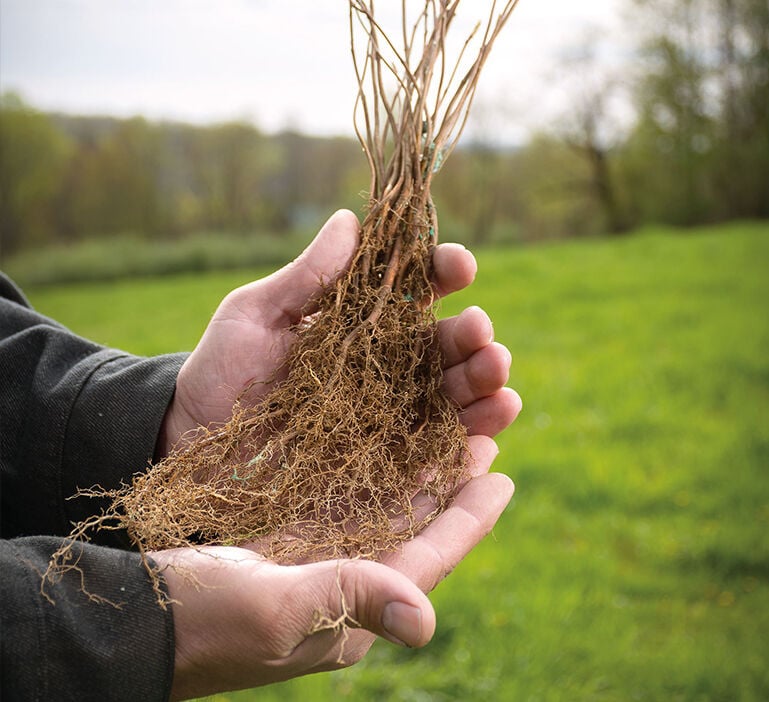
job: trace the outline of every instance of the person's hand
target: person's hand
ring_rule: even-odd
[[[377,563],[365,561],[330,561],[306,565],[278,566],[248,548],[182,549],[151,554],[164,573],[174,605],[176,641],[174,696],[180,698],[270,683],[355,662],[363,656],[377,635],[412,646],[425,645],[435,628],[434,611],[425,596],[452,569],[492,527],[513,492],[512,482],[504,475],[485,475],[498,449],[490,437],[510,425],[521,408],[520,397],[505,386],[511,361],[509,351],[493,341],[492,323],[483,311],[473,306],[456,317],[439,322],[439,341],[445,362],[444,387],[460,406],[469,435],[468,480],[448,509],[417,536]],[[352,212],[339,212],[330,219],[310,246],[296,261],[270,276],[237,289],[225,298],[196,348],[182,368],[157,449],[160,457],[189,429],[229,418],[235,398],[256,379],[266,393],[293,339],[289,328],[312,310],[309,303],[347,267],[357,245],[359,224]],[[474,257],[460,245],[441,245],[434,250],[434,289],[439,297],[470,285],[477,271]],[[346,637],[322,625],[345,618],[359,626]],[[432,510],[430,497],[416,495],[415,510]]]
[[[298,566],[279,566],[246,549],[218,547],[164,551],[150,554],[163,572],[173,604],[176,649],[172,699],[182,699],[267,684],[306,674],[340,668],[362,659],[377,635],[395,643],[412,647],[424,646],[432,636],[436,625],[434,609],[425,595],[489,532],[512,495],[513,483],[503,474],[485,474],[496,455],[496,446],[489,437],[475,436],[470,438],[473,477],[464,487],[449,508],[416,537],[380,563],[365,561],[330,561]],[[341,621],[354,628],[344,631],[331,625]]]
[[[247,386],[256,380],[265,394],[294,337],[288,329],[313,310],[307,306],[321,291],[322,285],[334,280],[347,267],[358,244],[359,221],[351,211],[339,211],[329,219],[315,239],[297,259],[272,275],[234,290],[221,303],[198,345],[180,370],[175,394],[163,423],[156,448],[156,458],[163,458],[184,433],[200,426],[229,419],[234,401]],[[494,435],[510,424],[520,409],[520,399],[514,391],[504,387],[508,377],[510,354],[503,346],[494,343],[491,322],[480,308],[469,308],[457,317],[439,323],[440,341],[446,362],[444,387],[463,409],[463,419],[471,434]],[[471,253],[460,245],[442,244],[434,250],[435,291],[440,297],[471,284],[476,272],[476,263]]]

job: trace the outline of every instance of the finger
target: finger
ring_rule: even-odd
[[[461,412],[460,419],[467,429],[469,435],[482,435],[493,437],[505,429],[516,419],[522,408],[522,401],[517,392],[510,388],[502,388],[493,394],[472,403]]]
[[[468,436],[468,447],[470,455],[468,459],[466,472],[468,479],[472,479],[488,473],[493,462],[499,453],[499,449],[495,441],[490,437],[486,435]]]
[[[445,391],[463,408],[469,407],[473,403],[480,399],[494,394],[507,383],[512,359],[509,351],[502,345],[494,342],[478,350],[464,362],[447,369],[444,373],[443,383]]]
[[[466,309],[457,316],[441,320],[438,324],[440,349],[443,357],[444,367],[450,367],[458,364],[466,360],[475,352],[492,342],[494,337],[493,328],[490,318],[480,307],[474,306]]]
[[[276,316],[275,324],[287,319],[289,323],[298,322],[304,314],[312,313],[311,301],[320,295],[324,287],[334,280],[348,267],[358,245],[360,225],[356,215],[348,210],[340,210],[330,217],[313,241],[295,260],[273,274],[242,289],[250,295],[250,306],[264,314],[264,309],[272,309]]]
[[[435,630],[435,613],[429,600],[407,577],[382,564],[366,561],[349,561],[338,571],[341,578],[341,590],[345,592],[352,616],[362,628],[398,644],[413,647],[421,647],[429,642]]]
[[[460,244],[449,243],[439,245],[434,249],[432,259],[434,272],[433,277],[433,288],[439,298],[469,286],[473,281],[477,272],[477,264],[473,254]]]
[[[407,576],[425,592],[431,591],[491,530],[511,498],[515,487],[507,476],[497,473],[491,473],[472,479],[459,493],[450,507],[413,540],[405,544],[401,550],[388,555],[383,561]]]
[[[287,606],[297,612],[296,603],[304,603],[303,610],[309,635],[291,654],[290,659],[300,659],[317,670],[334,668],[356,662],[370,646],[371,638],[360,632],[351,632],[343,627],[357,627],[403,646],[420,647],[429,642],[435,630],[435,614],[431,604],[422,591],[406,576],[382,564],[369,561],[342,560],[324,562],[298,567],[295,572],[299,580],[287,600]]]
[[[489,436],[476,435],[468,437],[468,445],[469,455],[466,462],[465,471],[465,480],[459,487],[463,486],[466,481],[487,473],[499,452],[497,445]],[[415,523],[420,523],[435,511],[438,503],[436,497],[421,490],[412,501],[413,519]],[[394,527],[399,528],[406,526],[405,516],[401,522],[394,520]]]

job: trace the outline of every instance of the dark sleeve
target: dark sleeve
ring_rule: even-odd
[[[85,546],[80,564],[87,590],[122,604],[120,608],[88,601],[74,572],[51,590],[56,605],[49,604],[40,594],[40,577],[51,555],[75,522],[100,510],[99,500],[83,498],[67,500],[80,487],[115,487],[147,467],[184,355],[139,358],[86,341],[31,309],[21,293],[0,273],[0,453],[1,531],[2,699],[166,699],[173,667],[173,615],[157,606],[152,585],[136,553],[106,547],[127,545],[124,536],[111,532],[95,537],[101,544]],[[131,681],[123,667],[130,664],[135,679]]]
[[[87,544],[77,544],[76,553],[89,590],[111,602],[92,602],[83,594],[79,573],[72,571],[48,590],[54,601],[53,605],[40,594],[41,573],[45,571],[50,555],[62,542],[59,537],[25,537],[0,541],[0,567],[1,663],[0,698],[5,702],[64,700],[103,702],[165,701],[169,698],[173,676],[174,644],[173,621],[170,608],[166,611],[159,606],[137,553]]]
[[[2,538],[26,535],[67,535],[72,525],[105,506],[92,498],[68,499],[79,489],[98,485],[106,489],[117,487],[137,472],[145,470],[152,456],[160,425],[174,391],[177,374],[185,356],[180,354],[142,359],[117,350],[103,348],[72,333],[24,305],[19,293],[14,300],[7,277],[0,286],[8,296],[0,298],[0,463],[2,471]],[[127,546],[119,533],[107,532],[101,538],[105,544]]]

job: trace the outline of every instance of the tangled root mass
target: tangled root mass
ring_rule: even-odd
[[[315,314],[296,328],[297,339],[286,362],[287,377],[257,403],[251,405],[245,392],[225,425],[206,428],[145,473],[136,476],[129,487],[112,493],[112,509],[100,518],[127,530],[132,540],[144,551],[200,544],[255,544],[263,554],[278,562],[289,563],[333,557],[375,557],[414,535],[445,507],[462,475],[466,438],[456,407],[441,389],[441,364],[429,277],[429,254],[436,232],[432,206],[419,199],[417,210],[409,200],[394,208],[374,206],[363,225],[361,245],[348,273],[324,291]],[[413,503],[418,493],[430,497]]]
[[[258,392],[243,391],[227,424],[203,428],[122,490],[85,492],[112,497],[110,510],[76,526],[71,536],[84,540],[93,529],[125,529],[141,552],[192,545],[251,545],[281,564],[337,557],[376,557],[416,534],[447,506],[463,477],[468,442],[455,403],[442,391],[442,370],[430,277],[431,253],[437,239],[437,218],[430,196],[431,181],[450,154],[462,131],[479,76],[492,45],[519,0],[487,0],[487,16],[459,46],[456,62],[447,56],[446,39],[461,0],[425,0],[424,8],[408,16],[388,32],[375,17],[373,0],[349,0],[353,62],[359,86],[355,126],[371,170],[370,207],[362,228],[360,245],[347,273],[326,287],[317,304],[317,311],[292,330],[297,336],[281,371],[282,380],[257,401]],[[69,541],[54,555],[46,577],[53,579],[75,565]]]

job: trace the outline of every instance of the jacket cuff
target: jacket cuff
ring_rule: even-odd
[[[62,455],[61,488],[66,518],[71,522],[78,522],[106,507],[108,501],[84,497],[66,500],[80,489],[98,485],[107,490],[118,488],[135,474],[146,470],[153,456],[160,427],[174,393],[177,375],[188,354],[177,354],[143,358],[119,355],[105,350],[101,362],[95,364],[72,405],[66,429]],[[106,532],[96,537],[99,542],[125,546],[125,534]]]
[[[174,631],[171,607],[164,609],[158,604],[152,584],[138,554],[77,542],[74,554],[84,575],[72,570],[45,591],[55,600],[53,605],[41,595],[40,582],[51,554],[62,543],[59,537],[26,537],[0,542],[2,609],[2,699],[37,700],[51,699],[131,701],[135,700],[164,701],[170,697],[174,663]],[[95,602],[86,596],[84,589],[111,602]]]

